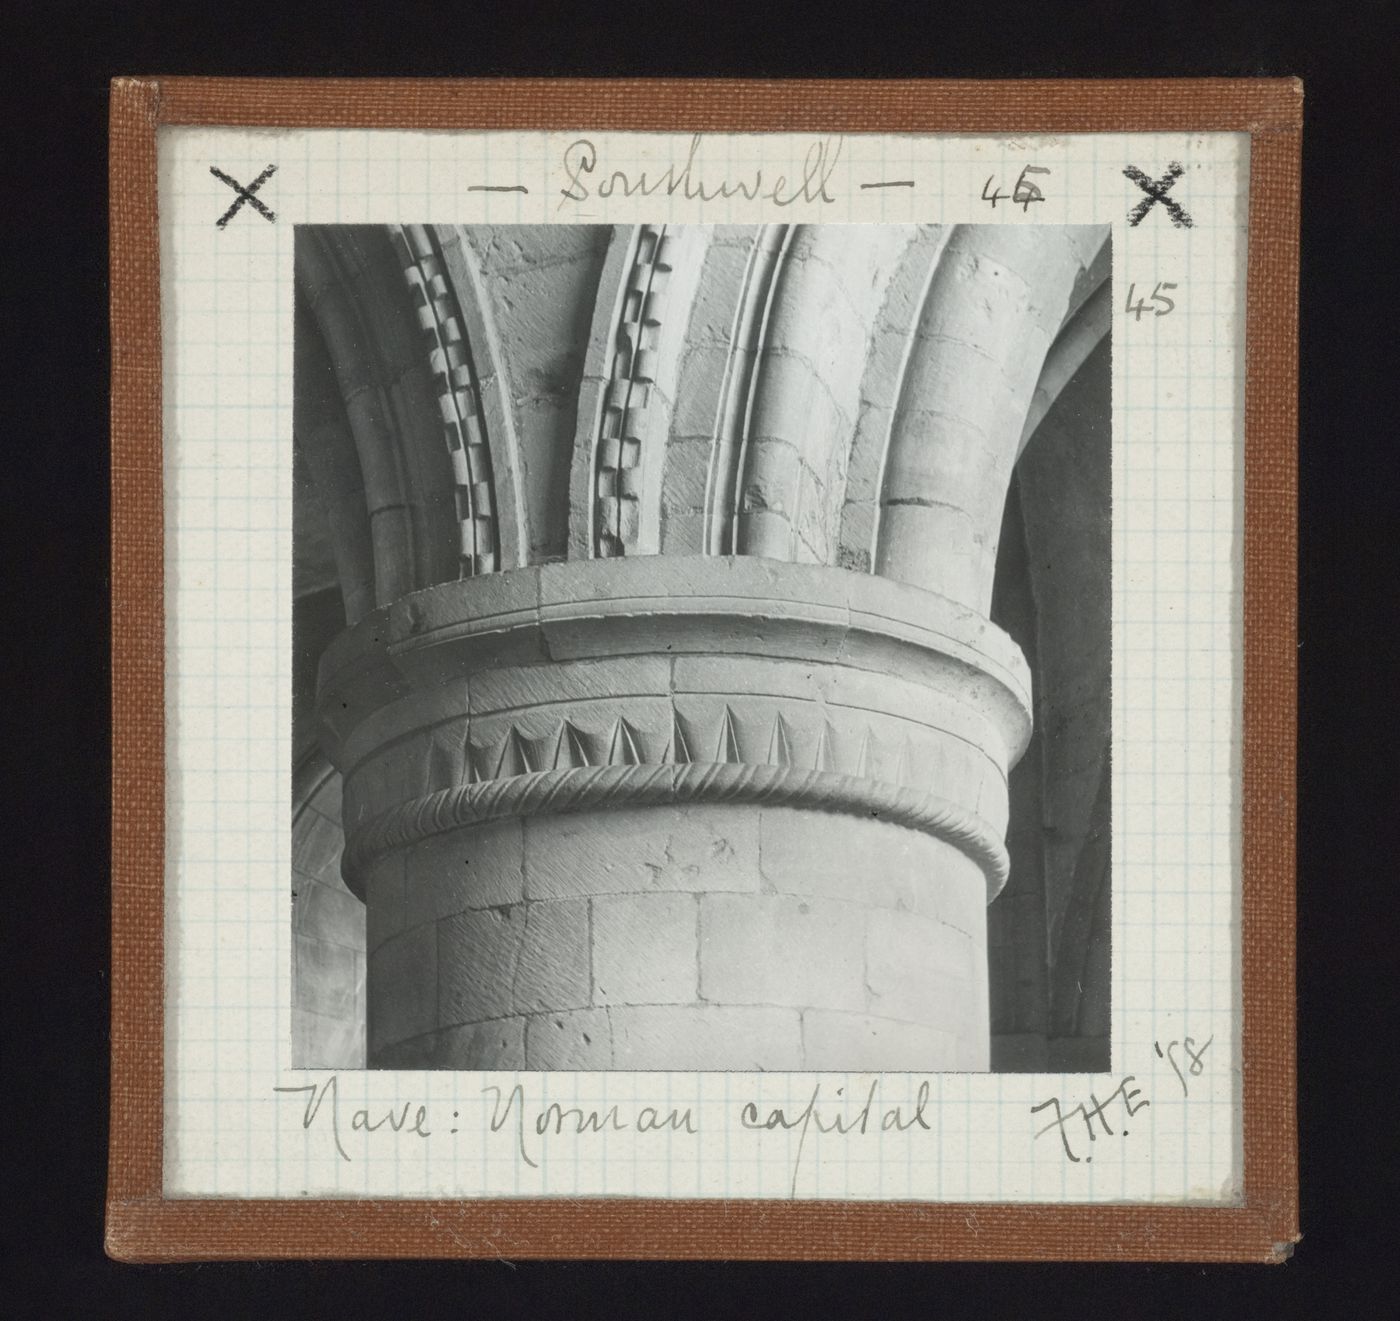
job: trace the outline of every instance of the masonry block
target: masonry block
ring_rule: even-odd
[[[698,999],[698,901],[690,893],[661,893],[596,898],[592,902],[594,1000],[599,1004],[691,1003]]]
[[[869,1010],[880,1015],[913,1022],[934,1024],[956,1032],[973,1011],[972,1001],[975,988],[972,938],[941,923],[914,915],[872,910],[867,914],[865,979],[869,989]]]
[[[367,869],[364,880],[366,923],[366,949],[372,952],[388,939],[406,929],[405,882],[405,852],[395,851],[380,858]]]
[[[836,1070],[854,1072],[934,1072],[958,1067],[958,1038],[951,1032],[925,1025],[857,1014],[811,1009],[803,1013],[804,1068],[812,1070]]]
[[[865,1008],[862,910],[847,904],[785,896],[746,896],[706,895],[701,897],[700,934],[701,999],[718,1004],[762,1004],[861,1010]]]
[[[591,1008],[532,1016],[527,1020],[525,1039],[525,1067],[532,1070],[607,1070],[612,1063],[612,1028],[607,1009]]]
[[[293,850],[292,863],[294,868],[318,880],[334,885],[337,881],[342,833],[338,824],[315,811],[304,813],[293,836]]]
[[[772,889],[782,893],[824,897],[869,906],[904,910],[914,907],[916,884],[922,873],[936,867],[940,849],[935,841],[911,831],[894,829],[880,822],[787,808],[764,808],[759,816],[763,878]]]
[[[515,1070],[527,1067],[524,1043],[525,1021],[519,1017],[508,1017],[475,1024],[463,1024],[442,1029],[436,1036],[433,1067],[460,1070]]]
[[[515,981],[514,1006],[521,1011],[555,1010],[581,1007],[590,1004],[589,904],[582,899],[530,903],[524,907],[526,924]]]
[[[633,892],[727,890],[756,892],[761,884],[758,868],[758,824],[755,814],[741,808],[698,806],[645,808],[578,815],[532,817],[525,822],[526,894],[532,899]]]
[[[608,1010],[613,1029],[613,1068],[630,1070],[692,1070],[698,1068],[741,1072],[798,1070],[803,1067],[800,1013],[793,1008],[727,1006],[619,1006]]]
[[[298,933],[294,937],[294,962],[299,1001],[307,1010],[334,1018],[353,1017],[361,989],[364,969],[362,952],[354,948]]]
[[[424,925],[386,940],[368,959],[368,1046],[371,1065],[382,1047],[429,1031],[437,1025],[438,987],[437,934],[434,925]]]
[[[470,909],[496,908],[520,902],[523,897],[523,840],[520,820],[510,819],[471,828],[439,833],[416,844],[408,853],[405,899],[407,925],[414,926]]]
[[[683,387],[671,421],[676,434],[689,435],[712,433],[715,425],[717,404],[729,357],[728,346],[722,343],[700,343],[691,348],[684,358],[681,378]]]
[[[914,886],[914,911],[965,934],[976,946],[985,945],[987,926],[987,880],[983,870],[971,859],[949,846],[940,850],[938,866],[917,877]]]
[[[465,912],[439,920],[435,927],[438,932],[440,1023],[445,1026],[502,1017],[512,1013],[515,1007],[514,991],[526,924],[525,905]]]
[[[661,494],[663,513],[696,513],[704,510],[713,442],[707,437],[697,439],[673,438],[666,449],[666,465]]]
[[[292,1059],[296,1067],[319,1069],[354,1069],[363,1067],[365,1047],[365,1025],[363,1011],[347,1016],[326,1016],[295,1005],[292,1011]]]
[[[299,933],[353,949],[363,950],[365,943],[365,906],[349,892],[337,878],[331,883],[309,880],[297,886],[293,907],[293,927]]]

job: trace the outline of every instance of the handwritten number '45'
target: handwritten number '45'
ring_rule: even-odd
[[[1150,311],[1157,317],[1165,316],[1172,312],[1176,305],[1175,301],[1167,296],[1163,291],[1178,288],[1177,284],[1172,282],[1158,282],[1150,298],[1150,303],[1161,304],[1155,308],[1151,307],[1148,300],[1139,297],[1134,301],[1136,284],[1130,284],[1124,311],[1134,316],[1135,321],[1140,321],[1143,315]]]
[[[995,209],[999,201],[1009,200],[1013,205],[1018,204],[1022,206],[1024,212],[1028,211],[1031,203],[1045,201],[1042,191],[1028,176],[1033,175],[1050,175],[1050,169],[1028,164],[1023,168],[1010,194],[1002,191],[1000,187],[993,187],[994,176],[989,176],[984,184],[981,196]]]

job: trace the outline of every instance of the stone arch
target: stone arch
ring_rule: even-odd
[[[661,553],[664,478],[692,307],[701,281],[713,229],[707,226],[641,225],[614,229],[598,284],[580,392],[570,477],[569,556],[574,559]]]
[[[390,226],[407,286],[412,297],[433,378],[445,446],[452,468],[453,508],[458,530],[458,576],[467,577],[499,570],[502,559],[495,470],[478,369],[460,298],[449,276],[441,243],[433,227],[421,225]]]
[[[1111,262],[1111,244],[1105,241],[1076,284],[1068,312],[1043,365],[1022,431],[1017,453],[1018,459],[1063,390],[1074,378],[1087,359],[1109,335],[1112,315]]]
[[[901,253],[915,234],[912,226],[796,226],[776,277],[745,427],[735,525],[737,553],[828,564],[834,557],[845,487],[847,459],[860,408],[861,383],[875,321]]]
[[[701,546],[710,555],[735,553],[735,522],[743,455],[756,372],[763,353],[771,305],[795,227],[787,224],[764,224],[754,229],[736,293],[732,326],[726,346],[713,426],[713,442],[705,489]]]
[[[496,469],[508,489],[499,503],[519,524],[516,549],[505,562],[512,566],[561,560],[569,555],[571,477],[591,330],[612,234],[612,226],[511,225],[457,227],[451,247],[445,249],[447,267],[455,276],[460,302],[474,301],[485,332],[477,371],[490,385],[483,392],[488,408],[496,411],[506,443],[496,451]],[[474,299],[465,298],[466,283],[473,285]]]
[[[661,551],[667,554],[698,554],[710,549],[707,539],[719,531],[720,521],[714,518],[712,486],[721,467],[729,472],[727,490],[733,487],[732,465],[724,459],[737,456],[742,414],[733,415],[746,397],[754,356],[754,329],[746,313],[751,313],[755,285],[764,285],[753,269],[772,250],[764,246],[764,235],[772,226],[722,225],[711,228],[697,275],[697,288],[689,310],[682,358],[677,369],[675,410],[667,440],[660,509]]]
[[[296,285],[320,332],[337,379],[343,407],[355,443],[369,523],[377,605],[383,605],[410,591],[458,577],[458,549],[451,466],[438,421],[440,415],[426,354],[401,266],[383,226],[303,227],[296,229]]]
[[[924,300],[881,475],[875,539],[875,571],[924,588],[982,612],[990,605],[1001,512],[1033,395],[1051,346],[1106,234],[1102,227],[959,226],[941,253]]]
[[[903,253],[888,285],[885,300],[874,328],[861,388],[860,410],[851,444],[835,562],[847,568],[869,573],[874,560],[874,539],[881,475],[919,317],[939,257],[952,230],[949,226],[923,225]]]
[[[359,458],[336,378],[321,332],[304,299],[298,294],[295,307],[293,444],[297,479],[304,473],[308,491],[294,502],[294,543],[298,547],[297,564],[305,561],[301,549],[307,534],[316,535],[305,525],[319,513],[322,526],[315,530],[329,542],[345,621],[352,624],[376,606],[375,569],[368,508]]]
[[[433,232],[461,319],[463,351],[468,359],[475,390],[474,404],[488,450],[495,497],[496,570],[506,570],[530,563],[524,489],[525,479],[515,427],[515,419],[493,306],[484,291],[482,272],[463,226],[440,225],[426,227]]]

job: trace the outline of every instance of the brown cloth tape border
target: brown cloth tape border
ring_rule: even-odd
[[[1294,967],[1295,947],[1297,483],[1297,304],[1301,85],[1294,80],[952,81],[922,82],[672,80],[322,80],[127,78],[112,83],[110,156],[112,381],[113,845],[112,1055],[107,1250],[122,1260],[330,1257],[1205,1260],[1282,1260],[1298,1237]],[[1251,133],[1245,420],[1243,851],[1242,908],[1244,1205],[1235,1209],[1173,1205],[1045,1205],[653,1200],[649,1199],[418,1201],[164,1199],[162,1189],[165,774],[162,408],[156,137],[158,124],[294,127],[1045,134],[1077,132],[1238,131]]]

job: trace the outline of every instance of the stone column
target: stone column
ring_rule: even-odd
[[[324,653],[318,699],[323,743],[344,776],[345,878],[367,903],[370,1066],[472,1069],[979,1070],[989,1066],[985,904],[1006,879],[1007,772],[1030,736],[1029,681],[1020,651],[979,613],[922,587],[835,567],[747,557],[660,556],[537,565],[426,588],[365,616]]]
[[[1029,677],[1020,651],[988,620],[1007,484],[1032,425],[1103,325],[1085,311],[1106,274],[1103,229],[1047,226],[820,226],[330,226],[299,238],[298,434],[323,502],[350,625],[322,654],[317,701],[320,746],[343,775],[344,878],[367,903],[368,1059],[374,1067],[905,1070],[989,1067],[985,905],[1006,880],[1007,773],[1030,737]]]

